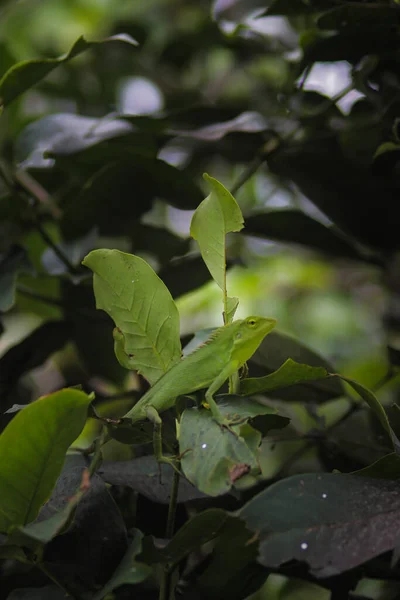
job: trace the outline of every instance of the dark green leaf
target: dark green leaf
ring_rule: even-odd
[[[39,399],[17,413],[0,436],[0,455],[2,459],[0,466],[0,478],[2,493],[0,500],[0,531],[7,532],[10,526],[27,524],[34,519],[43,503],[48,498],[61,471],[67,449],[80,433],[86,420],[88,406],[92,398],[77,390],[65,389]]]
[[[83,282],[79,285],[75,285],[70,281],[64,280],[62,288],[65,316],[70,326],[70,337],[74,342],[78,351],[79,357],[86,372],[90,375],[99,376],[107,380],[121,384],[126,376],[126,371],[118,362],[114,354],[112,332],[114,327],[111,319],[97,311],[95,307],[92,285],[87,282]]]
[[[308,14],[328,8],[335,3],[328,0],[300,0],[296,2],[292,0],[274,0],[266,11],[265,15],[272,16],[280,15],[285,16]]]
[[[277,211],[266,213],[259,213],[246,218],[245,223],[245,234],[256,235],[260,237],[288,243],[300,244],[330,255],[354,259],[362,259],[353,246],[348,243],[344,238],[339,236],[334,230],[321,224],[300,211],[290,210]]]
[[[168,504],[170,500],[171,488],[173,477],[173,470],[168,465],[164,464],[159,465],[153,456],[144,456],[128,461],[104,461],[98,472],[105,482],[112,485],[127,486],[143,495],[150,500],[164,504]],[[178,503],[181,503],[206,497],[206,495],[199,491],[185,479],[181,478],[179,487],[178,498]]]
[[[361,384],[345,376],[338,374],[337,376],[348,383],[367,403],[379,421],[383,429],[387,435],[397,453],[400,453],[400,442],[391,427],[385,411],[378,399],[373,392]]]
[[[258,560],[265,566],[275,567],[293,559],[306,562],[311,568],[313,574],[319,577],[329,577],[350,569],[394,547],[398,541],[398,529],[400,522],[400,487],[397,482],[377,480],[352,475],[314,474],[297,475],[274,484],[253,498],[240,512],[248,527],[260,533],[260,550]]]
[[[391,453],[377,460],[377,461],[370,465],[352,473],[355,475],[366,477],[381,479],[395,480],[400,478],[400,456],[396,453]]]
[[[339,227],[344,231],[365,244],[377,249],[388,250],[397,248],[399,243],[398,232],[392,214],[399,191],[398,182],[394,179],[376,175],[366,168],[354,164],[345,158],[338,141],[331,135],[322,142],[315,141],[311,144],[294,144],[276,151],[269,159],[269,164],[272,170],[281,176],[289,178],[298,185],[301,191]],[[380,211],[376,210],[376,197],[380,197]]]
[[[15,589],[7,598],[7,600],[65,600],[65,592],[58,587],[54,585],[50,585],[45,587],[25,588]]]
[[[377,28],[382,26],[391,27],[397,16],[396,6],[382,5],[381,7],[371,6],[367,4],[357,6],[357,4],[338,6],[320,16],[317,21],[317,24],[320,29],[346,31],[352,29],[356,32],[365,29]]]
[[[202,194],[199,188],[185,172],[158,159],[148,158],[126,152],[124,158],[115,162],[108,159],[102,168],[91,176],[80,191],[68,200],[62,225],[63,230],[68,238],[81,236],[97,224],[101,233],[114,234],[124,232],[129,235],[132,230],[132,221],[149,211],[155,198],[160,198],[180,209],[193,209],[201,202]],[[79,214],[79,220],[75,217]]]
[[[45,77],[60,64],[67,62],[76,56],[89,49],[105,43],[117,41],[128,43],[135,46],[137,44],[133,38],[124,34],[120,34],[97,42],[87,42],[83,36],[76,41],[69,52],[57,58],[47,59],[40,59],[25,61],[15,64],[5,73],[0,81],[0,92],[1,104],[4,108],[28,89],[36,84]]]
[[[3,412],[9,405],[8,394],[13,388],[20,377],[26,372],[39,366],[52,354],[63,347],[69,339],[70,335],[70,325],[62,321],[50,321],[36,328],[31,334],[27,336],[18,344],[10,348],[0,359],[0,387],[1,409]]]
[[[304,49],[304,57],[302,65],[306,66],[315,62],[319,62],[347,60],[348,62],[355,63],[365,56],[371,53],[372,47],[375,55],[381,55],[395,51],[398,46],[400,37],[396,29],[392,27],[383,27],[377,29],[361,28],[355,31],[351,29],[348,32],[346,29],[337,34],[326,37],[318,38],[307,44]]]
[[[164,562],[172,564],[181,562],[186,556],[217,536],[228,518],[228,514],[222,509],[213,508],[204,511],[191,519],[178,531],[166,547],[161,551],[161,555]]]
[[[93,600],[101,600],[121,585],[132,584],[137,584],[146,579],[151,573],[151,567],[143,563],[137,562],[136,557],[140,555],[143,535],[139,530],[135,529],[133,532],[133,539],[123,558],[110,579],[102,589],[93,596]]]
[[[257,590],[264,581],[268,572],[255,562],[258,554],[258,540],[252,531],[248,529],[243,521],[237,518],[229,517],[225,522],[221,532],[217,539],[209,561],[205,570],[196,581],[190,583],[201,590],[203,597],[212,599],[227,598],[234,600],[242,600]]]
[[[19,272],[33,273],[33,269],[25,250],[15,245],[6,255],[0,256],[0,313],[8,311],[15,304],[16,285]]]
[[[170,291],[171,295],[175,298],[200,287],[211,279],[211,275],[200,256],[192,255],[188,255],[183,257],[172,260],[169,264],[162,268],[158,274]]]

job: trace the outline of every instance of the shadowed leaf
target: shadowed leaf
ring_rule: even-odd
[[[311,568],[313,574],[319,577],[326,577],[339,574],[395,547],[398,541],[398,528],[400,524],[400,487],[397,482],[372,479],[351,475],[315,474],[296,475],[274,484],[253,498],[240,512],[240,516],[253,531],[259,532],[260,544],[258,561],[265,566],[276,567],[293,559],[306,562]]]

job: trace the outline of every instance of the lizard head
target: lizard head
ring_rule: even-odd
[[[241,321],[235,336],[234,349],[235,358],[240,361],[241,366],[252,356],[267,334],[275,327],[276,323],[275,319],[256,316],[251,316]]]

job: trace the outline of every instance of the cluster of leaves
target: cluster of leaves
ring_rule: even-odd
[[[242,381],[241,397],[221,396],[220,407],[252,420],[241,427],[241,439],[221,433],[206,412],[177,406],[182,416],[179,440],[184,476],[179,485],[176,533],[164,531],[175,475],[163,464],[160,477],[149,445],[151,434],[145,423],[134,439],[113,421],[126,413],[144,385],[117,363],[112,346],[113,321],[95,310],[91,276],[80,262],[90,250],[106,246],[148,256],[174,299],[214,278],[224,291],[226,320],[231,320],[237,301],[226,294],[225,265],[215,265],[201,241],[206,231],[199,212],[191,230],[203,256],[163,225],[142,221],[154,205],[193,211],[203,199],[201,172],[241,173],[233,188],[248,189],[246,182],[262,174],[293,198],[292,208],[270,210],[256,200],[244,202],[246,227],[234,236],[245,244],[251,236],[301,245],[328,257],[372,266],[385,283],[390,300],[384,324],[391,336],[398,331],[398,228],[395,216],[398,190],[398,54],[400,9],[397,2],[297,0],[214,2],[212,17],[201,2],[170,2],[131,21],[113,23],[109,38],[92,43],[80,37],[65,55],[18,62],[9,50],[1,54],[0,213],[0,309],[6,327],[8,315],[35,315],[38,327],[0,357],[0,415],[3,432],[0,439],[2,598],[62,598],[65,591],[78,598],[131,597],[156,597],[172,586],[182,598],[247,598],[279,573],[286,583],[272,598],[290,599],[317,587],[316,599],[329,590],[334,598],[357,597],[356,585],[365,577],[392,581],[390,593],[382,582],[383,599],[399,593],[397,528],[400,496],[396,369],[400,361],[396,347],[388,346],[390,389],[383,398],[395,405],[384,409],[374,394],[360,384],[346,380],[368,405],[355,399],[339,378],[327,376],[335,369],[300,342],[273,331],[250,361],[250,377]],[[149,115],[110,113],[118,81],[133,74],[151,80],[162,92],[165,110]],[[306,87],[314,64],[347,61],[352,83],[333,99]],[[34,402],[14,416],[14,411],[34,398],[27,374],[51,357],[56,359],[66,388]],[[24,113],[24,98],[35,103],[32,87],[52,105],[52,114],[31,121]],[[225,234],[242,226],[212,219],[217,250],[225,249]],[[178,453],[173,410],[164,416],[166,448]],[[99,466],[99,414],[114,434]],[[360,96],[346,115],[338,107],[339,99],[356,90]],[[326,215],[325,225],[303,210],[305,196]],[[181,347],[173,317],[169,334],[174,363]],[[273,17],[284,33],[279,36],[257,26]],[[61,99],[74,97],[75,114],[60,113]],[[119,251],[109,255],[108,273],[118,274]],[[92,454],[91,461],[75,452],[64,457],[71,444]],[[91,390],[95,391],[94,411],[84,428]],[[248,19],[249,7],[258,9],[258,19]],[[161,23],[169,24],[163,37],[159,35]],[[184,158],[172,165],[177,149]],[[81,383],[85,392],[70,388]],[[297,49],[297,59],[286,56]]]

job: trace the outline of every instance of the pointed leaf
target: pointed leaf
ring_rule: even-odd
[[[102,589],[93,596],[93,600],[101,600],[121,585],[130,584],[137,584],[145,580],[151,573],[151,568],[149,565],[142,563],[136,561],[136,556],[141,553],[143,535],[138,529],[133,529],[134,538],[130,545],[123,558],[110,579]]]
[[[204,177],[212,189],[211,193],[198,207],[192,218],[190,232],[192,237],[198,242],[203,259],[213,278],[226,296],[226,261],[225,238],[227,233],[240,231],[244,225],[242,213],[236,201],[227,189],[215,179],[205,174]],[[232,302],[228,312],[232,312]]]
[[[149,265],[141,258],[115,250],[93,250],[82,262],[94,272],[93,282],[97,308],[104,310],[109,314],[124,337],[124,351],[133,369],[137,369],[152,385],[181,358],[181,350],[179,332],[179,316],[177,308],[167,288]]]
[[[322,367],[331,373],[336,370],[322,357],[294,338],[273,330],[263,341],[256,352],[249,361],[250,372],[256,376],[266,376],[279,369],[289,357],[296,362],[316,367]],[[312,381],[306,381],[280,390],[277,398],[297,402],[316,402],[320,403],[345,394],[343,383],[336,376]]]
[[[78,436],[84,426],[91,397],[80,391],[72,389],[65,389],[41,398],[20,411],[7,426],[0,437],[0,487],[2,491],[0,498],[0,531],[6,532],[13,525],[24,525],[35,519],[41,506],[48,498],[62,469],[67,449]]]
[[[312,367],[308,365],[297,363],[289,357],[279,369],[267,376],[256,378],[250,378],[242,380],[240,387],[241,394],[246,395],[250,395],[296,384],[325,378],[330,374],[322,367]]]
[[[373,392],[361,384],[349,378],[339,374],[336,375],[342,379],[342,380],[347,382],[367,403],[378,419],[383,429],[387,434],[395,451],[400,454],[400,442],[390,425],[388,418],[384,409],[378,399]]]
[[[128,43],[135,46],[138,43],[132,38],[125,34],[120,34],[95,42],[87,42],[83,36],[76,41],[69,52],[57,58],[40,59],[24,61],[14,65],[5,73],[0,81],[0,104],[3,108],[9,104],[28,89],[33,86],[45,77],[59,65],[70,60],[81,53],[98,45],[109,42],[118,41]]]
[[[183,414],[180,425],[180,452],[182,456],[182,468],[185,475],[198,489],[211,496],[216,496],[228,492],[234,482],[238,477],[239,470],[242,474],[258,468],[257,457],[242,438],[236,436],[228,430],[223,430],[213,419],[208,410],[186,409]]]

